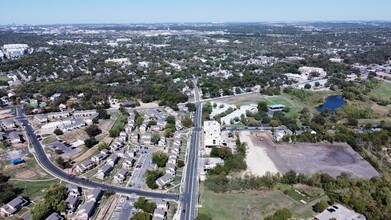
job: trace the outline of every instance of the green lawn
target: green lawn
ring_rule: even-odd
[[[35,182],[23,181],[11,181],[10,179],[10,182],[14,187],[19,189],[22,191],[21,195],[29,198],[32,200],[44,195],[45,191],[48,189],[51,184],[60,182],[57,180],[52,180]]]
[[[283,208],[289,208],[293,214],[293,217],[308,218],[313,216],[312,205],[319,200],[317,199],[308,204],[304,205],[286,195],[282,192],[278,190],[266,192],[254,191],[248,191],[241,193],[226,193],[218,194],[205,189],[201,194],[200,203],[203,206],[199,209],[199,213],[210,215],[214,220],[239,219],[261,219],[273,213],[277,210]]]
[[[391,96],[391,83],[386,83],[388,82],[381,81],[379,87],[375,89],[370,92],[370,95],[372,95],[376,97],[386,98],[390,98]]]
[[[293,100],[288,96],[284,95],[280,95],[278,96],[268,96],[263,98],[257,99],[259,100],[255,103],[259,103],[261,101],[266,101],[268,105],[281,104],[282,104],[289,108],[291,110],[285,114],[289,117],[296,115],[300,111],[302,110],[303,106],[303,104],[294,100]]]

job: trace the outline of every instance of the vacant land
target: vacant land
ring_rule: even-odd
[[[215,220],[240,219],[261,219],[275,212],[277,209],[286,208],[290,209],[293,214],[293,217],[304,218],[308,218],[314,215],[312,209],[312,205],[316,203],[319,199],[314,200],[309,203],[304,205],[281,192],[277,190],[275,191],[264,192],[258,191],[251,191],[235,193],[215,193],[208,190],[204,190],[200,199],[200,205],[203,206],[199,209],[199,213],[207,214]]]
[[[37,201],[40,197],[44,195],[44,194],[51,184],[60,182],[57,180],[37,181],[16,181],[10,180],[10,182],[14,187],[19,189],[22,191],[21,195],[29,198],[34,201]]]
[[[319,172],[325,172],[335,177],[339,175],[343,172],[350,174],[357,177],[366,178],[371,178],[380,174],[366,161],[346,143],[322,144],[321,143],[311,144],[302,143],[298,144],[294,144],[276,145],[272,143],[268,135],[264,133],[262,139],[252,133],[251,140],[253,145],[262,147],[277,168],[280,173],[284,173],[290,170],[295,170],[297,173],[312,174]],[[262,164],[263,160],[258,162]]]

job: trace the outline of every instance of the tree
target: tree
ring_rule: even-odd
[[[320,201],[316,203],[313,207],[314,212],[320,213],[322,212],[329,206],[326,200],[320,200]]]
[[[109,145],[105,142],[103,142],[98,145],[98,150],[101,151],[105,149],[108,149]]]
[[[156,208],[156,203],[154,202],[150,202],[144,197],[139,197],[137,201],[134,203],[134,207],[135,207],[142,210],[146,213],[148,213],[152,214]]]
[[[110,129],[109,134],[110,137],[118,137],[120,135],[121,129],[117,127],[112,127],[114,128]]]
[[[160,139],[160,135],[157,133],[153,133],[151,136],[151,140],[152,144],[158,144],[158,143]]]
[[[289,220],[287,219],[291,218],[292,214],[289,209],[285,208],[277,210],[272,216],[269,216],[264,219],[266,220]]]
[[[262,101],[258,103],[258,111],[261,112],[267,112],[268,111],[268,107],[266,102],[264,101]]]
[[[66,161],[62,158],[64,157],[58,156],[55,160],[56,164],[61,168],[63,169],[72,167],[72,163],[71,159],[68,159],[68,161]]]
[[[103,131],[96,125],[95,124],[88,126],[85,130],[85,131],[90,137],[94,137],[101,133]]]
[[[317,80],[315,83],[316,88],[317,87],[321,86],[320,85],[320,84]]]
[[[104,196],[107,198],[115,194],[115,191],[113,190],[105,190],[104,192]]]
[[[297,182],[297,173],[294,171],[292,170],[290,170],[284,174],[283,177],[282,182],[286,184],[296,184]]]
[[[44,219],[50,215],[51,209],[50,205],[44,201],[37,203],[32,207],[31,212],[31,217],[33,220],[37,220]]]
[[[311,85],[307,83],[307,84],[304,85],[305,90],[306,89],[310,89],[311,87]]]
[[[167,154],[162,151],[157,151],[152,154],[152,160],[156,165],[157,163],[158,167],[164,167],[166,164],[168,160],[168,154]]]
[[[190,128],[192,126],[192,122],[191,118],[187,117],[185,117],[182,121],[183,126],[184,126],[188,128]]]
[[[172,124],[175,125],[175,122],[176,120],[174,116],[170,115],[171,116],[168,116],[166,120],[168,124]]]
[[[99,142],[93,137],[90,138],[86,139],[85,138],[84,144],[85,144],[87,148],[91,148]]]
[[[213,148],[212,149],[210,155],[212,157],[218,157],[222,159],[225,159],[232,156],[232,153],[231,148],[227,147],[215,147]]]
[[[0,204],[2,204],[8,202],[16,196],[15,190],[14,190],[12,185],[9,183],[8,182],[9,177],[4,175],[1,171],[0,174]]]
[[[158,170],[147,170],[145,174],[144,175],[146,178],[146,182],[147,186],[151,189],[157,189],[158,187],[156,183],[156,181],[159,177],[163,176],[163,173]]]
[[[193,103],[187,103],[186,106],[190,112],[192,112],[196,111],[196,105]]]
[[[56,128],[53,133],[58,136],[61,135],[63,135],[63,131],[61,129],[57,128]]]
[[[181,168],[185,166],[185,164],[183,160],[178,160],[178,167]]]
[[[98,108],[97,110],[98,114],[98,118],[101,119],[110,119],[111,116],[108,114],[106,109],[102,108]]]
[[[145,212],[139,211],[141,212],[138,212],[133,216],[129,219],[132,220],[150,220],[151,218],[150,214]]]

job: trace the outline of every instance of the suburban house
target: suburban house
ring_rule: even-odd
[[[165,138],[163,137],[161,138],[160,139],[158,143],[158,146],[161,147],[167,146],[166,145],[167,143]]]
[[[139,128],[140,133],[145,133],[147,130],[147,124],[144,122]]]
[[[161,190],[165,185],[166,185],[172,182],[173,180],[173,175],[168,173],[166,173],[166,174],[156,180],[156,183]]]
[[[64,218],[57,213],[55,212],[53,213],[46,218],[45,220],[64,220]]]
[[[88,220],[93,214],[95,209],[96,203],[93,201],[86,201],[86,202],[82,204],[78,211],[77,219],[84,220]]]
[[[135,115],[132,111],[130,114],[129,112],[128,121],[128,122],[126,130],[127,133],[131,133],[135,128]]]
[[[36,115],[35,114],[34,119],[41,124],[43,124],[47,122],[48,122],[48,118],[44,115]]]
[[[58,127],[62,130],[65,131],[69,131],[81,128],[86,126],[86,122],[82,119],[77,118],[69,121],[71,122],[67,124],[62,124]]]
[[[126,169],[122,168],[116,173],[116,175],[114,177],[114,182],[117,183],[123,183],[123,182],[126,178],[128,174],[128,171]]]
[[[169,203],[166,200],[162,199],[153,199],[153,201],[154,201],[156,205],[156,209],[160,209],[166,211],[167,211],[169,207]]]
[[[166,211],[165,211],[161,209],[156,208],[154,211],[153,215],[152,220],[166,220]]]
[[[95,188],[94,190],[90,192],[91,193],[87,195],[87,199],[90,200],[94,201],[95,202],[99,201],[100,198],[102,194],[102,189],[100,188]]]
[[[65,111],[61,112],[52,112],[47,114],[47,118],[50,119],[58,119],[65,118],[70,116],[70,112],[68,111]]]
[[[88,170],[95,166],[95,163],[89,159],[88,159],[84,161],[80,164],[76,166],[76,171],[81,173],[86,171],[87,170]]]
[[[18,133],[16,132],[10,132],[8,136],[10,140],[10,142],[14,144],[19,143],[21,143],[21,139]]]
[[[74,111],[72,115],[77,118],[80,117],[91,117],[96,115],[97,117],[97,113],[98,114],[96,110],[85,110],[83,111]]]
[[[0,208],[0,212],[1,216],[8,217],[12,216],[14,214],[20,210],[20,209],[28,204],[28,201],[23,198],[24,197],[18,196],[8,203],[4,205]]]
[[[67,204],[66,212],[68,213],[72,213],[76,210],[78,203],[79,205],[79,200],[77,196],[68,195],[67,199],[66,200],[66,206]]]
[[[93,214],[96,206],[96,202],[98,202],[102,194],[102,189],[100,188],[96,188],[88,194],[85,202],[78,210],[78,214],[76,218],[77,219],[88,220]]]
[[[79,187],[75,185],[71,184],[67,184],[66,186],[67,192],[68,195],[72,196],[76,196],[76,197],[80,195]]]
[[[134,157],[128,156],[126,156],[125,160],[122,165],[123,168],[129,170],[133,167],[135,161]]]
[[[166,166],[166,173],[173,175],[175,175],[176,170],[176,166],[175,163],[167,163]]]
[[[108,157],[108,153],[104,152],[101,151],[99,154],[95,155],[92,158],[91,156],[91,161],[92,161],[97,164],[99,164]]]
[[[15,122],[11,119],[5,119],[1,121],[1,126],[6,130],[14,130],[12,129],[16,128]]]
[[[140,144],[145,145],[151,145],[151,134],[149,133],[145,133],[147,134],[142,134],[140,138]]]
[[[121,149],[120,149],[115,152],[118,157],[123,158],[125,157],[125,152],[127,151],[123,148]]]
[[[112,171],[113,167],[110,165],[105,164],[107,165],[102,166],[98,171],[96,175],[96,178],[99,179],[103,180],[106,176],[106,175]]]
[[[130,142],[134,143],[138,143],[139,139],[139,137],[138,133],[131,133],[130,136]]]
[[[118,162],[119,158],[116,154],[111,155],[108,159],[107,158],[106,164],[112,166],[113,166]]]

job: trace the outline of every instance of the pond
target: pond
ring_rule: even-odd
[[[337,109],[343,106],[346,102],[343,98],[343,97],[339,95],[337,96],[328,96],[324,104],[320,105],[321,106],[316,107],[317,111],[321,112],[324,109],[330,109],[331,112],[333,112]]]

